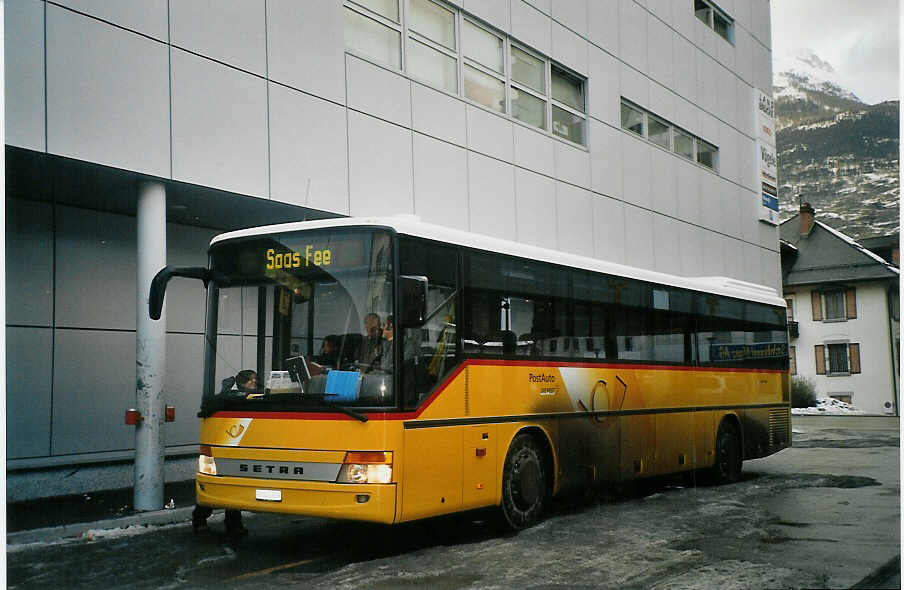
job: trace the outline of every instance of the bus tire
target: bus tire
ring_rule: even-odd
[[[708,478],[713,485],[738,482],[741,478],[742,462],[742,448],[740,436],[735,425],[728,421],[723,421],[718,430],[715,446],[715,459]]]
[[[514,438],[505,461],[502,477],[502,495],[501,510],[506,525],[512,529],[519,530],[532,526],[539,521],[547,505],[549,485],[549,469],[541,447],[531,435],[522,432]]]

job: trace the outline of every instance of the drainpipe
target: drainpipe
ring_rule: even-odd
[[[899,383],[900,373],[898,365],[899,360],[895,346],[895,322],[893,312],[893,304],[894,290],[891,286],[886,289],[887,303],[887,310],[889,326],[891,366],[892,377],[894,398],[894,415],[899,417]]]
[[[163,508],[164,459],[163,426],[165,417],[163,390],[165,371],[165,332],[166,324],[165,305],[159,321],[150,320],[148,310],[150,287],[154,275],[166,265],[166,194],[164,185],[157,181],[141,181],[138,186],[137,216],[137,298],[136,355],[136,407],[140,417],[136,426],[136,448],[134,478],[134,509],[141,511],[159,510]]]

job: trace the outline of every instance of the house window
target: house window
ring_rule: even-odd
[[[849,404],[852,404],[852,393],[846,392],[844,393],[829,393],[828,396],[833,399]]]
[[[785,298],[786,306],[786,313],[787,321],[790,322],[794,321],[793,302],[794,302],[793,298]]]
[[[847,344],[827,344],[828,354],[828,363],[827,372],[831,374],[836,373],[849,373],[848,358],[848,349]]]
[[[720,36],[730,43],[734,43],[734,21],[724,13],[714,4],[708,0],[695,0],[694,5],[695,16],[701,22],[714,31]]]
[[[796,356],[796,346],[789,346],[789,372],[792,376],[797,374]]]
[[[822,291],[814,290],[812,293],[813,321],[843,321],[857,318],[856,289],[852,288],[845,290],[836,288]]]
[[[860,343],[830,342],[815,346],[816,373],[821,375],[834,376],[843,376],[861,373],[860,356]]]
[[[840,291],[835,292],[828,292],[823,294],[824,308],[824,319],[845,319],[844,308],[844,293]]]

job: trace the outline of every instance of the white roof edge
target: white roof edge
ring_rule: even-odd
[[[849,236],[817,220],[816,219],[815,223],[854,247],[871,258],[885,266],[890,270],[896,273],[900,272],[899,270],[882,258],[866,248],[858,242]]]
[[[305,230],[357,226],[389,227],[401,234],[430,239],[531,259],[606,273],[682,288],[739,298],[784,307],[785,303],[774,288],[727,277],[684,277],[620,264],[604,260],[553,250],[424,222],[417,215],[398,215],[390,217],[350,217],[286,223],[232,231],[215,236],[210,242],[211,246],[221,241],[272,233],[284,233]]]

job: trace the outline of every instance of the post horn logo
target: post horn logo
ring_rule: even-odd
[[[230,437],[235,438],[239,437],[243,432],[245,428],[242,424],[235,424],[225,431]]]

